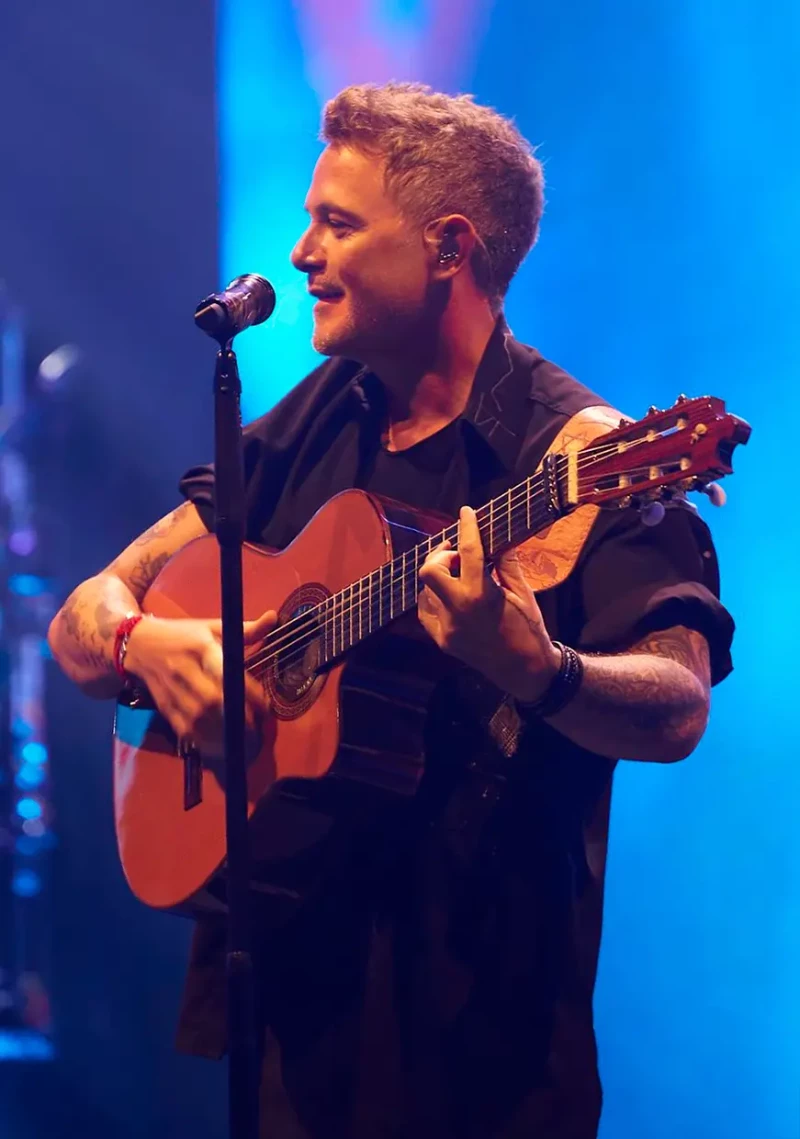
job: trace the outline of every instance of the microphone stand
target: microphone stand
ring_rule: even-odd
[[[242,549],[245,532],[245,496],[240,404],[241,387],[237,361],[226,333],[219,341],[214,378],[215,440],[215,530],[220,552],[227,858],[228,941],[226,963],[228,1024],[229,1130],[231,1139],[258,1139],[258,1081],[253,964],[250,949],[249,891],[250,873],[245,742],[245,687],[243,621]]]

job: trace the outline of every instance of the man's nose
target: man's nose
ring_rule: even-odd
[[[296,269],[307,274],[318,270],[324,266],[324,256],[318,244],[313,238],[313,231],[309,228],[300,238],[293,249],[291,255],[291,262]]]

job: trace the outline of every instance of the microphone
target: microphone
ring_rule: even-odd
[[[262,323],[272,314],[277,301],[272,285],[262,276],[255,274],[245,274],[234,278],[223,292],[211,294],[199,303],[195,312],[195,322],[200,329],[221,343],[227,343],[237,334],[247,328]]]

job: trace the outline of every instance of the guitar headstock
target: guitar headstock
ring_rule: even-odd
[[[710,482],[732,473],[731,457],[736,446],[747,442],[752,430],[747,422],[726,412],[724,400],[708,396],[690,399],[680,395],[675,404],[664,411],[652,407],[644,418],[636,422],[623,420],[618,428],[600,437],[577,455],[577,503],[621,506],[640,505],[655,501],[676,491],[707,490]]]

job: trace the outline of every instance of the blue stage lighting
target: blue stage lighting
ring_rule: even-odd
[[[29,597],[35,597],[50,591],[50,585],[44,578],[31,574],[14,574],[8,578],[8,587],[10,592],[18,596]]]
[[[0,1061],[43,1061],[52,1060],[54,1056],[54,1047],[52,1042],[46,1037],[36,1032],[25,1030],[6,1030],[0,1029]]]
[[[21,868],[16,871],[12,879],[12,890],[14,894],[20,897],[32,897],[39,893],[42,884],[40,876],[33,870],[29,868]]]
[[[31,790],[41,785],[45,779],[45,773],[42,766],[25,763],[17,773],[15,779],[16,786],[22,790]]]
[[[18,815],[26,820],[36,820],[40,818],[42,813],[42,805],[38,800],[30,797],[20,799],[17,803],[16,810]]]
[[[48,759],[48,750],[45,745],[37,741],[30,741],[24,744],[20,750],[20,756],[24,763],[36,766],[46,763]]]
[[[12,721],[11,730],[14,737],[18,740],[27,739],[35,734],[35,726],[20,716],[16,716]]]

